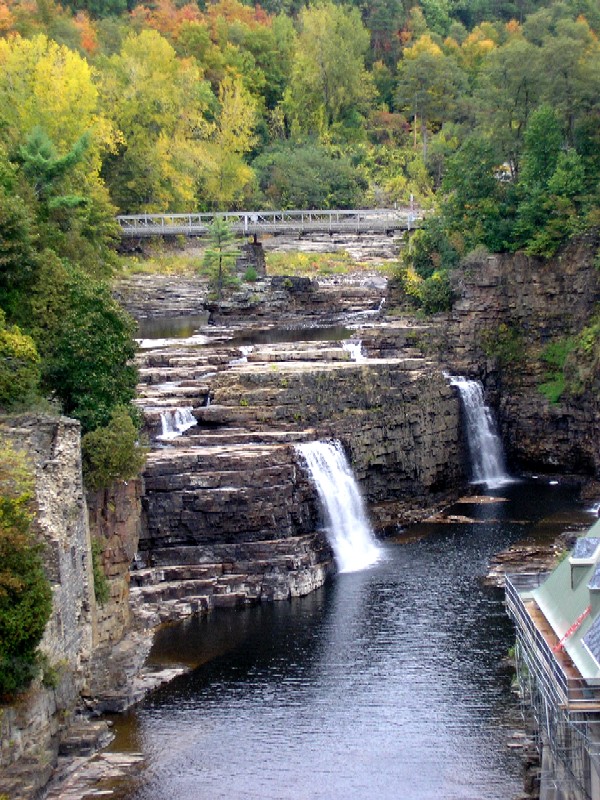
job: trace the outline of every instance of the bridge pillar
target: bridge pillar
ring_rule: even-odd
[[[253,241],[245,243],[240,249],[241,253],[236,262],[236,271],[243,274],[248,269],[253,267],[258,277],[266,277],[266,267],[264,250],[261,243],[257,239],[257,235],[253,234]]]

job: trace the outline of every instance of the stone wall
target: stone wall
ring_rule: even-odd
[[[52,586],[53,608],[40,648],[46,656],[54,674],[53,686],[45,686],[38,680],[14,705],[3,708],[0,717],[2,740],[0,763],[0,792],[5,791],[13,798],[29,796],[47,780],[58,749],[58,735],[69,722],[77,703],[92,650],[94,611],[88,526],[81,474],[79,422],[64,418],[25,415],[4,420],[0,426],[0,435],[27,453],[35,477],[38,530],[46,546],[44,557],[46,570]]]

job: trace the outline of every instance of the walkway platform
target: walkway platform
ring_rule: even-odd
[[[391,209],[350,210],[306,210],[227,212],[220,214],[198,213],[176,214],[149,214],[119,215],[117,219],[124,237],[142,237],[180,235],[200,237],[206,235],[215,217],[222,217],[228,221],[233,232],[241,236],[249,236],[265,234],[282,234],[301,235],[311,233],[380,233],[389,234],[412,229],[419,226],[423,214],[420,209],[406,207]]]

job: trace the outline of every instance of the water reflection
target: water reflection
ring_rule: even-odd
[[[156,693],[119,724],[120,736],[116,746],[141,748],[147,755],[147,766],[139,782],[120,787],[118,796],[130,800],[222,800],[347,800],[351,798],[392,800],[508,800],[521,792],[520,758],[505,747],[518,711],[510,691],[510,676],[499,666],[514,638],[498,591],[484,588],[480,580],[493,553],[523,538],[526,523],[531,528],[573,507],[570,491],[560,487],[520,484],[502,489],[509,502],[469,504],[468,516],[485,522],[428,528],[429,535],[403,544],[386,544],[387,558],[371,570],[341,575],[309,598],[231,613],[225,612],[162,632],[151,655],[155,662],[197,665],[196,670]]]
[[[164,317],[155,317],[138,320],[139,339],[168,339],[173,338],[182,339],[190,337],[200,329],[207,325],[209,316],[209,312],[203,312],[200,314],[188,315],[184,315],[177,317],[170,316]]]

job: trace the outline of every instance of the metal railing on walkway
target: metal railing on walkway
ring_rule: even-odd
[[[124,237],[140,237],[178,235],[191,236],[205,236],[215,217],[222,217],[228,221],[233,232],[239,235],[281,234],[334,233],[391,233],[412,229],[418,226],[423,215],[419,209],[408,208],[353,210],[307,210],[228,212],[220,214],[198,213],[176,214],[145,214],[119,215],[117,219]]]

